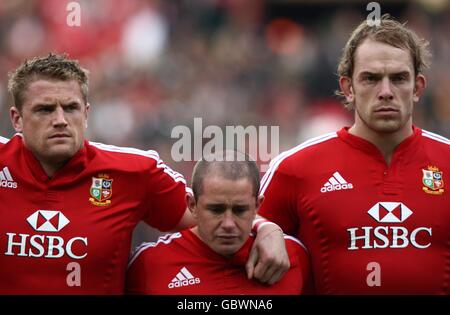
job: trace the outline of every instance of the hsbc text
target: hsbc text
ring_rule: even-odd
[[[430,246],[432,242],[427,242],[419,243],[416,238],[420,235],[421,240],[429,238],[431,240],[432,230],[433,229],[425,227],[419,227],[415,229],[410,233],[405,227],[397,226],[379,226],[375,227],[367,226],[369,227],[353,228],[346,229],[349,235],[349,243],[348,250],[383,248],[405,248],[411,245],[419,249],[424,249]]]
[[[31,237],[27,234],[6,233],[7,237],[7,250],[4,255],[13,256],[33,257],[56,258],[61,258],[66,254],[73,259],[84,259],[87,255],[87,249],[82,253],[75,254],[72,249],[73,245],[76,243],[81,243],[81,245],[87,248],[88,242],[87,237],[76,237],[72,238],[66,242],[62,237],[58,236],[32,235]]]

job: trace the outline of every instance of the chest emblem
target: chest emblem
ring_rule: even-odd
[[[111,204],[112,188],[113,179],[109,179],[109,175],[102,174],[97,177],[92,177],[92,184],[90,188],[90,196],[89,200],[93,205],[100,206],[106,206]]]
[[[443,173],[436,167],[432,166],[428,166],[428,170],[422,169],[423,173],[422,182],[424,186],[423,189],[425,193],[436,195],[440,195],[444,192],[444,188]]]

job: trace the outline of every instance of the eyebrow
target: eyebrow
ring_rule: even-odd
[[[70,101],[62,104],[60,104],[64,107],[65,106],[80,106],[83,104],[77,101]]]
[[[400,76],[398,75],[406,76],[410,76],[410,72],[408,71],[401,71],[399,72],[394,73],[390,76]]]
[[[40,100],[42,101],[38,101],[32,105],[35,106],[44,106],[48,107],[51,106],[55,106],[58,104],[52,100]],[[61,106],[67,106],[80,105],[83,103],[81,103],[77,100],[73,100],[71,99],[61,103]]]
[[[358,76],[371,75],[376,76],[380,76],[383,74],[380,72],[374,72],[367,70],[366,70],[359,73]],[[410,74],[410,72],[406,70],[402,70],[404,71],[400,71],[389,74],[389,76],[405,75],[409,76]]]
[[[223,203],[208,203],[210,204],[206,204],[205,207],[226,207],[231,206],[232,208],[235,207],[249,207],[249,205],[245,203],[234,203],[230,205],[231,204]]]
[[[223,207],[228,205],[224,203],[223,203],[209,203],[204,206],[209,207]]]

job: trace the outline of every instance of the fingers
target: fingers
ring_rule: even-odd
[[[248,279],[250,279],[254,277],[254,274],[255,266],[258,260],[258,252],[256,247],[254,246],[253,246],[250,253],[245,267],[246,269]]]
[[[249,278],[254,278],[263,283],[272,284],[280,280],[283,275],[290,267],[289,257],[286,250],[285,243],[282,231],[278,226],[272,224],[262,227],[258,233],[254,243],[246,265],[247,275]]]
[[[276,270],[275,266],[273,264],[265,263],[261,261],[256,265],[254,272],[254,277],[258,279],[261,283],[268,283],[272,275]]]
[[[279,281],[289,268],[290,267],[289,263],[287,264],[282,260],[269,259],[265,260],[261,258],[255,268],[253,274],[256,279],[263,283],[266,283],[271,285]]]
[[[279,269],[273,273],[268,282],[269,285],[272,285],[279,281],[285,274],[286,273],[288,269],[285,270]]]

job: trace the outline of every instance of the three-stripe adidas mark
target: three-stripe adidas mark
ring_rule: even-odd
[[[15,189],[17,188],[17,184],[12,177],[11,173],[9,171],[8,167],[4,167],[0,172],[0,188],[10,188]]]
[[[168,285],[168,288],[171,289],[178,287],[198,284],[200,283],[200,279],[195,277],[190,273],[186,267],[183,267]]]
[[[323,193],[339,190],[353,189],[353,185],[352,184],[347,182],[339,173],[340,172],[335,172],[328,180],[321,189],[320,191]]]

